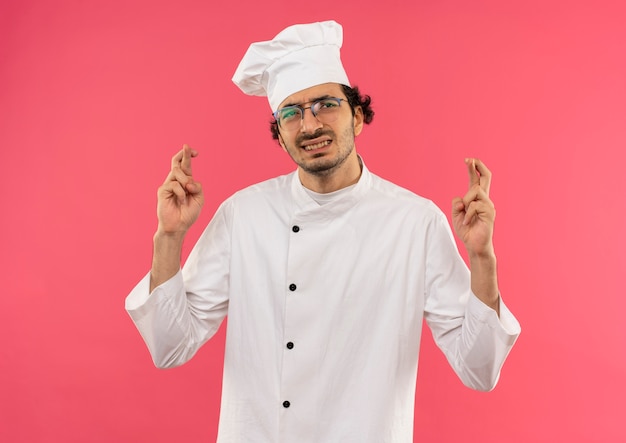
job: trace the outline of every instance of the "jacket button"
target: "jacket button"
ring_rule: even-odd
[[[288,342],[286,345],[287,348],[289,349],[293,349],[294,345],[294,343],[292,342]]]
[[[292,284],[289,285],[290,292],[291,291],[295,291],[297,287],[296,285],[292,283]]]
[[[285,408],[289,408],[290,406],[290,402],[288,401],[284,401],[283,403],[283,407]]]
[[[292,227],[292,231],[295,233],[299,232],[300,229],[299,226],[295,225]]]

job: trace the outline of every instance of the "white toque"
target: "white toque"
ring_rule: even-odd
[[[342,26],[333,20],[315,23],[294,25],[285,29],[269,41],[258,42],[251,44],[236,70],[232,80],[245,94],[259,96],[267,96],[272,111],[276,111],[281,102],[291,95],[304,89],[324,83],[337,83],[349,86],[349,81],[340,59],[340,50],[343,39]]]

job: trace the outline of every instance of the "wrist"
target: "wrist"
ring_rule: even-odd
[[[158,228],[153,237],[153,240],[156,245],[157,242],[161,243],[174,244],[182,244],[187,231],[168,231]]]
[[[495,251],[492,244],[489,245],[479,250],[471,250],[467,247],[468,257],[470,262],[474,262],[488,264],[493,263],[495,266],[496,258]]]

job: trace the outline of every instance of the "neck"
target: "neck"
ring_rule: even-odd
[[[334,168],[323,173],[313,173],[307,172],[300,168],[298,170],[300,180],[303,186],[310,190],[321,194],[334,192],[357,183],[361,175],[362,168],[361,161],[354,149],[346,160]]]

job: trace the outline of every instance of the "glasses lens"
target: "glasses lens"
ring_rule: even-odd
[[[327,122],[331,122],[337,117],[338,111],[340,104],[340,100],[335,98],[330,98],[326,99],[323,99],[316,102],[311,106],[311,108],[315,116],[322,121]]]
[[[310,107],[303,108],[297,105],[285,107],[277,111],[276,118],[281,128],[288,130],[295,130],[300,127],[303,117],[303,110],[310,109],[313,115],[322,123],[330,123],[336,120],[338,116],[341,102],[341,99],[332,97],[319,100],[312,103]]]
[[[296,106],[289,106],[291,107],[286,107],[279,110],[277,119],[281,127],[286,129],[290,129],[299,126],[302,118],[302,112],[300,108]]]

